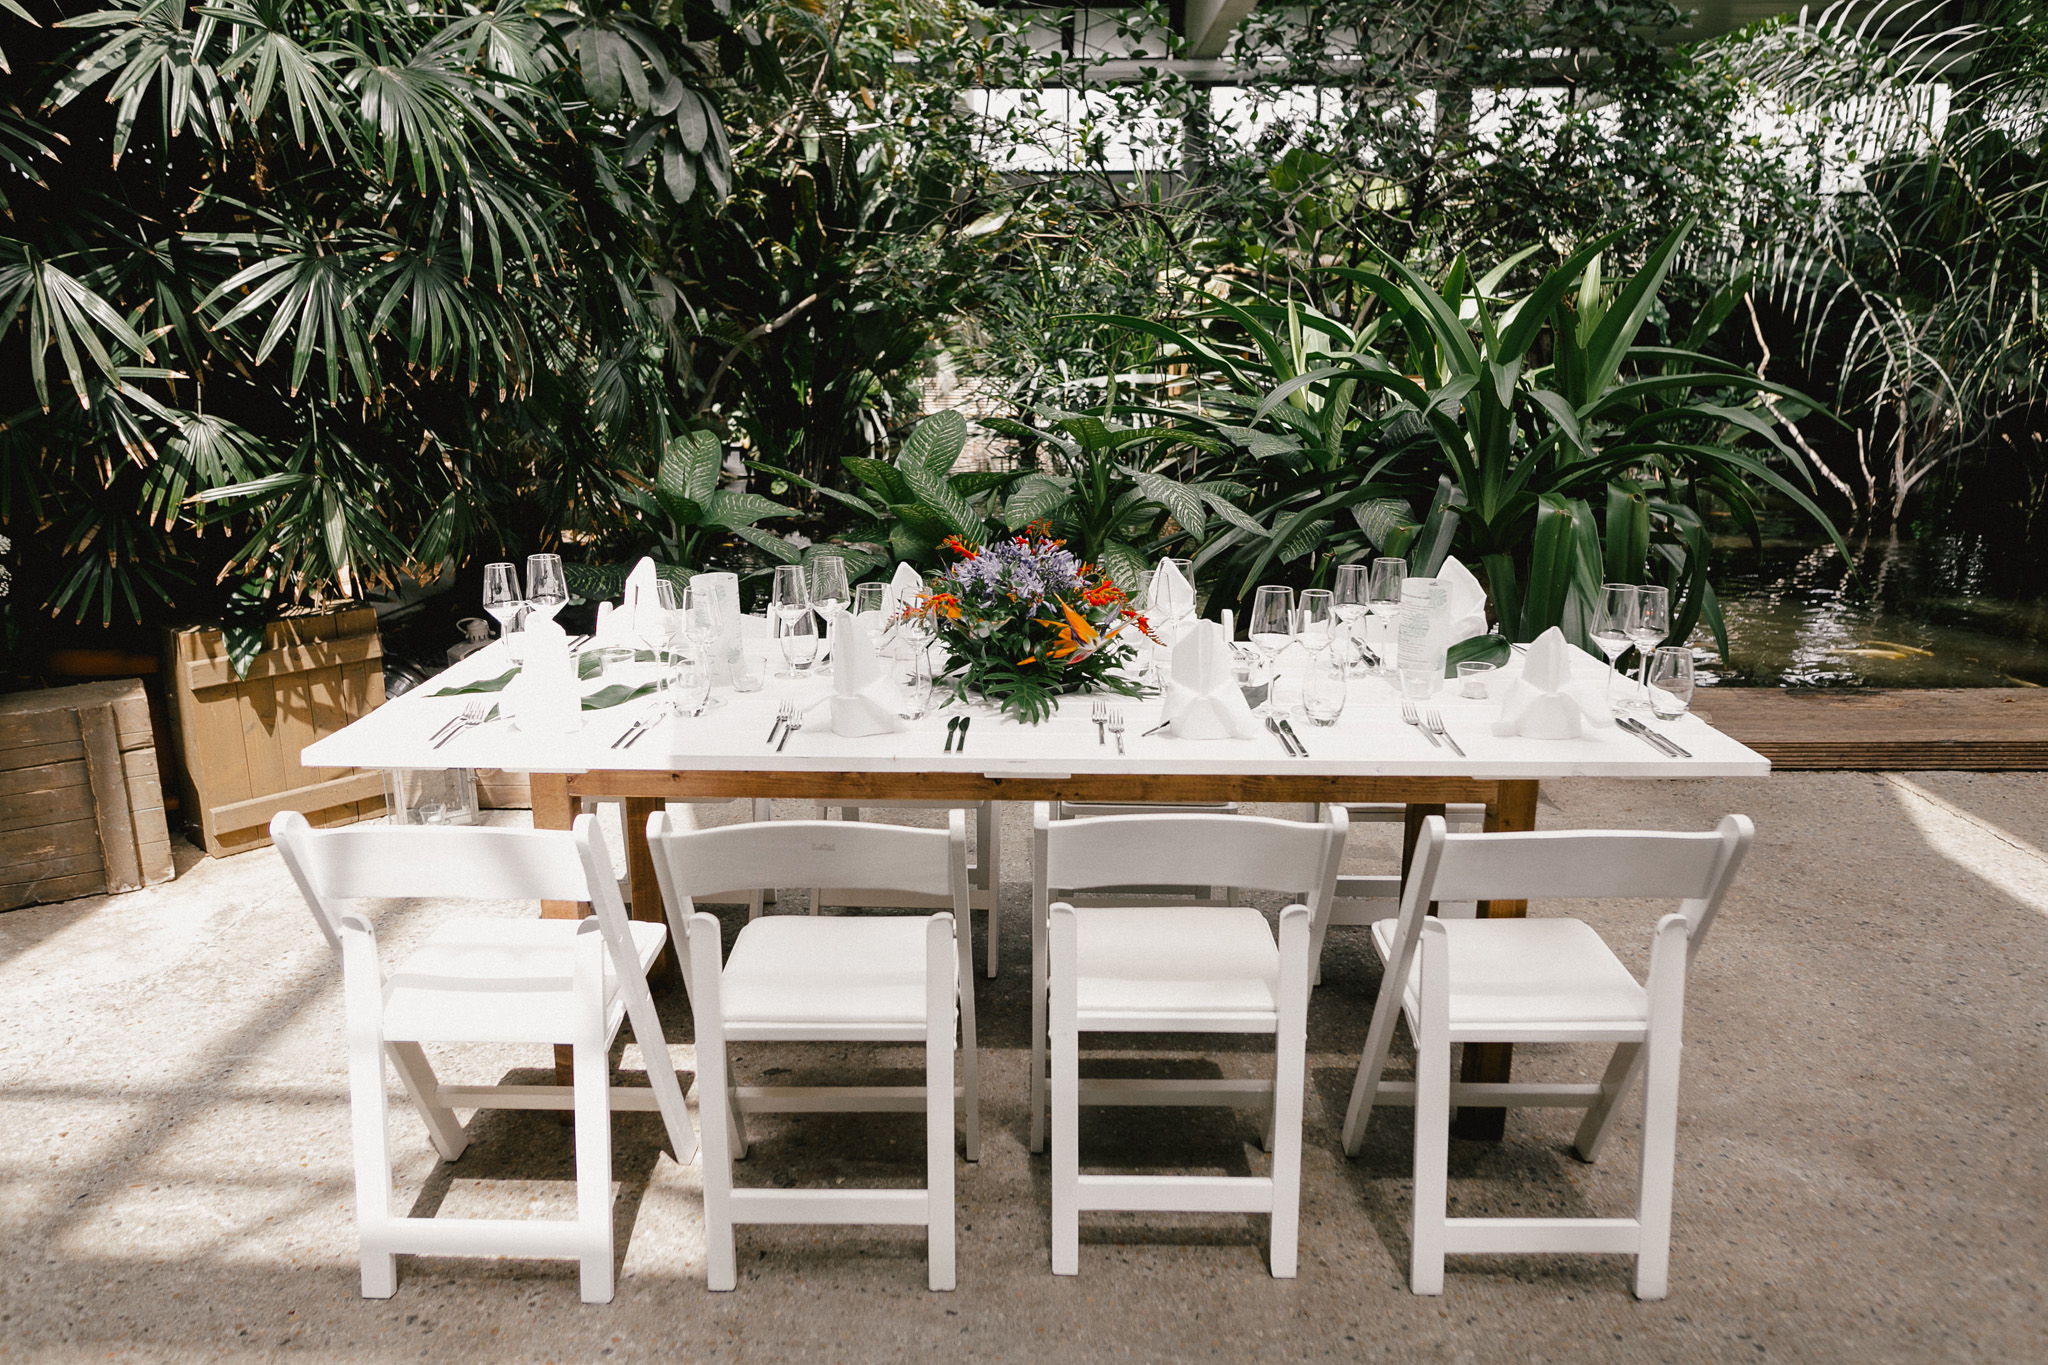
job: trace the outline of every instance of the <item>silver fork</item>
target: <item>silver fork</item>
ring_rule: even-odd
[[[486,712],[486,703],[481,699],[475,699],[466,704],[462,713],[434,742],[432,747],[438,749],[455,735],[469,728],[482,723]]]
[[[794,702],[785,701],[779,704],[777,716],[765,743],[774,743],[778,732],[787,724],[795,710]]]
[[[1441,747],[1441,743],[1433,732],[1428,728],[1412,702],[1406,700],[1402,701],[1402,717],[1405,722],[1414,727],[1435,747]]]
[[[1093,702],[1091,719],[1098,729],[1098,745],[1106,744],[1104,730],[1110,714],[1107,703],[1101,700]]]
[[[801,730],[803,726],[803,715],[800,709],[790,704],[790,714],[784,722],[782,741],[776,746],[778,754],[785,747],[791,735]]]
[[[1117,737],[1119,755],[1123,756],[1125,752],[1123,736],[1126,728],[1124,713],[1119,709],[1107,710],[1106,723],[1108,731]]]
[[[1440,738],[1451,747],[1451,749],[1461,757],[1467,756],[1452,736],[1448,733],[1439,711],[1433,708],[1427,714],[1427,728],[1429,732]]]

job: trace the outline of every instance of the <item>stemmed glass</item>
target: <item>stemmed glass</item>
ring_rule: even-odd
[[[870,582],[857,585],[853,590],[852,613],[857,616],[879,615],[883,610],[889,585],[881,582]]]
[[[1604,583],[1589,630],[1590,638],[1606,657],[1610,667],[1606,695],[1607,704],[1612,705],[1616,660],[1628,649],[1630,624],[1637,614],[1637,588],[1632,585]]]
[[[1642,696],[1623,701],[1623,706],[1632,709],[1648,709],[1650,702],[1648,691],[1649,660],[1652,652],[1662,643],[1669,628],[1669,599],[1667,590],[1661,586],[1647,585],[1638,588],[1636,606],[1627,623],[1628,639],[1636,646],[1639,657],[1639,680]]]
[[[691,582],[684,587],[681,614],[683,633],[701,660],[710,665],[712,651],[722,634],[719,604],[719,595],[711,585]]]
[[[777,676],[788,678],[807,678],[815,675],[811,672],[819,654],[818,618],[807,606],[801,610],[787,614],[777,614],[775,630],[781,650],[789,671]]]
[[[526,605],[522,598],[516,566],[509,562],[498,562],[485,565],[483,591],[483,606],[487,613],[499,623],[501,637],[506,634],[513,620]]]
[[[1171,643],[1179,638],[1184,624],[1198,616],[1199,603],[1194,581],[1194,568],[1192,559],[1167,556],[1160,562],[1173,564],[1179,572],[1186,585],[1185,595],[1172,594],[1148,607],[1148,613],[1158,618],[1154,629],[1162,621],[1168,628],[1163,635]],[[1154,596],[1148,585],[1148,602]]]
[[[533,612],[550,621],[567,602],[568,598],[563,562],[558,554],[535,554],[528,557],[526,603]]]
[[[1300,593],[1297,609],[1297,632],[1306,648],[1312,652],[1319,652],[1329,647],[1333,639],[1333,626],[1336,620],[1333,591],[1326,589],[1305,589]]]
[[[810,619],[811,613],[809,589],[804,571],[799,565],[783,565],[775,568],[771,588],[770,615],[773,634],[780,640],[793,633],[786,628],[799,619]],[[782,678],[810,676],[796,671],[796,661],[786,644],[783,652],[790,669],[777,675]],[[803,662],[806,670],[816,657],[816,633],[813,629],[808,632],[811,641],[809,657]]]
[[[1277,686],[1277,658],[1294,639],[1294,589],[1280,585],[1262,585],[1257,589],[1248,625],[1247,638],[1264,656],[1268,672],[1274,674]],[[1268,708],[1272,700],[1269,692]]]
[[[1388,556],[1375,559],[1372,565],[1368,592],[1369,598],[1368,643],[1379,656],[1382,668],[1391,668],[1393,649],[1398,636],[1398,619],[1408,567],[1406,559]]]
[[[654,600],[652,604],[642,603],[635,615],[636,629],[654,646],[658,662],[665,666],[681,653],[680,645],[686,636],[681,597],[674,584],[658,578],[654,585]]]
[[[846,610],[851,600],[844,560],[836,555],[819,555],[813,560],[810,585],[810,601],[825,626],[828,640],[833,618]],[[831,672],[829,664],[819,669],[820,675]]]
[[[1353,669],[1365,672],[1365,653],[1357,647],[1364,644],[1361,629],[1370,609],[1370,567],[1362,564],[1348,564],[1339,567],[1333,597],[1334,613],[1353,645]]]

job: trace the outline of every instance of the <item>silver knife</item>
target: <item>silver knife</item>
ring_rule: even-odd
[[[1628,716],[1625,721],[1628,726],[1636,732],[1656,742],[1674,757],[1693,757],[1688,751],[1663,734],[1652,729],[1638,719]]]
[[[1293,744],[1279,726],[1275,718],[1268,716],[1265,720],[1267,728],[1282,743],[1284,751],[1291,757],[1297,755]]]
[[[1308,754],[1305,743],[1301,741],[1293,728],[1289,719],[1283,718],[1279,721],[1281,729],[1294,745],[1299,756],[1306,758]]]
[[[1678,757],[1672,746],[1657,735],[1627,716],[1616,716],[1616,723],[1623,730],[1641,740],[1661,754],[1668,757]]]

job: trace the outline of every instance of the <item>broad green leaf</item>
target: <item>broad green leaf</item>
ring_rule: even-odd
[[[1497,632],[1489,632],[1452,644],[1447,651],[1445,678],[1457,677],[1457,665],[1466,662],[1479,662],[1492,663],[1497,667],[1506,663],[1511,656],[1510,642]]]
[[[1206,525],[1204,502],[1199,493],[1175,480],[1143,470],[1125,468],[1136,487],[1145,497],[1165,507],[1179,525],[1190,534],[1200,536]]]
[[[917,482],[920,475],[929,480],[941,480],[952,471],[964,447],[967,434],[965,420],[958,411],[946,410],[934,414],[921,421],[905,440],[896,460],[896,467],[919,493],[920,498],[925,496]]]
[[[1632,583],[1640,581],[1648,554],[1650,529],[1648,497],[1639,483],[1627,479],[1609,481],[1607,492],[1604,544],[1604,570],[1607,582]]]
[[[755,526],[731,527],[732,535],[753,545],[780,563],[792,565],[801,561],[802,551],[782,537]]]
[[[709,524],[730,528],[749,526],[768,517],[787,517],[795,514],[793,509],[760,495],[720,490],[711,494],[704,507],[704,521]]]
[[[888,504],[910,502],[913,496],[910,486],[896,467],[884,461],[865,457],[843,457],[841,463],[855,477],[881,495]]]

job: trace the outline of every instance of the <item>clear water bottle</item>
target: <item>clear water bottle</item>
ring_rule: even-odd
[[[1434,694],[1444,678],[1448,645],[1449,609],[1448,585],[1435,578],[1410,577],[1403,582],[1398,632],[1398,666],[1403,696],[1419,701]]]

